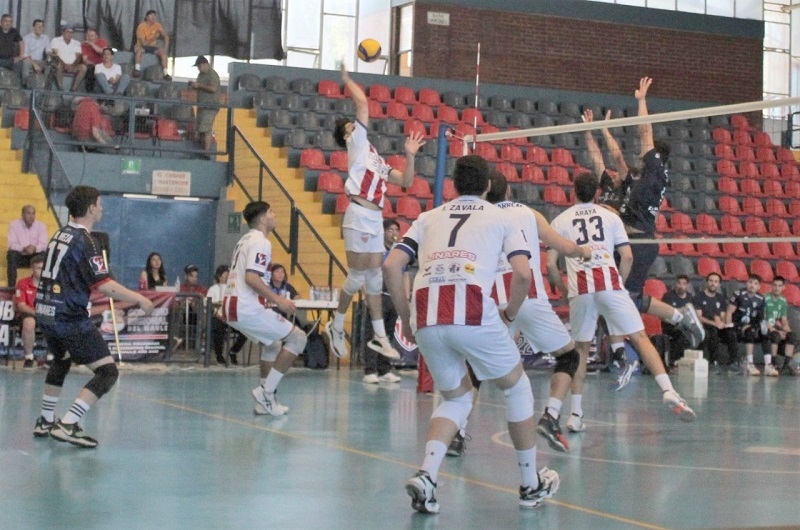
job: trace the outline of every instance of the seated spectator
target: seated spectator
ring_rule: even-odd
[[[225,340],[229,332],[234,334],[235,338],[229,353],[230,363],[233,365],[238,365],[237,355],[244,345],[247,339],[244,335],[230,327],[218,316],[224,294],[229,273],[229,267],[226,265],[219,265],[215,272],[215,284],[208,289],[207,296],[210,300],[216,317],[212,319],[212,342],[218,364],[226,364],[224,353]]]
[[[797,371],[792,365],[792,360],[796,342],[796,337],[791,329],[788,318],[788,304],[786,298],[782,296],[785,285],[785,279],[781,276],[774,276],[771,291],[765,297],[765,310],[768,337],[771,344],[771,353],[776,362],[777,370],[787,375],[796,375]]]
[[[299,293],[288,281],[287,274],[284,266],[276,263],[272,265],[269,286],[276,294],[293,300],[299,298]],[[307,320],[303,314],[299,313],[295,315],[298,327],[303,328],[307,325]],[[292,316],[283,313],[276,308],[273,309],[286,318],[291,318]]]
[[[99,38],[97,31],[93,28],[87,28],[85,34],[87,39],[81,43],[81,52],[83,61],[87,68],[86,73],[86,91],[91,93],[95,91],[95,67],[103,62],[102,54],[104,49],[108,47],[107,39]]]
[[[43,256],[49,241],[46,226],[42,222],[35,219],[36,212],[34,206],[27,205],[22,208],[22,217],[9,223],[7,239],[8,244],[7,259],[7,278],[9,287],[15,287],[17,280],[17,268],[30,266],[34,256],[39,254]]]
[[[123,95],[130,82],[130,77],[126,74],[123,75],[121,65],[113,63],[114,52],[111,48],[105,47],[102,52],[102,62],[93,68],[95,80],[95,92],[105,94],[112,94]]]
[[[160,254],[156,252],[151,252],[147,257],[145,269],[140,273],[139,286],[139,290],[153,290],[157,287],[166,285],[166,276],[162,258]]]
[[[665,322],[662,326],[664,334],[670,338],[669,357],[669,366],[673,364],[684,355],[684,350],[689,347],[689,341],[684,331],[676,326]],[[677,276],[675,285],[673,289],[666,292],[661,300],[665,303],[677,309],[684,307],[693,300],[688,292],[689,284],[689,278],[685,275]]]
[[[187,312],[186,319],[189,329],[188,340],[190,349],[194,347],[195,330],[198,323],[198,315],[202,313],[204,300],[207,295],[208,289],[203,285],[199,283],[199,267],[190,264],[185,267],[184,271],[185,275],[180,288],[180,292],[187,293],[194,293],[202,296],[203,302],[194,297],[186,297],[185,306]]]
[[[765,368],[765,375],[777,377],[778,373],[771,364],[772,358],[769,341],[766,334],[765,307],[764,297],[759,293],[761,277],[755,274],[750,274],[746,287],[738,290],[730,297],[727,311],[740,342],[745,344],[746,359],[747,363],[746,370],[749,375],[757,376],[762,374],[754,365],[753,353],[755,343],[760,343],[764,354]]]
[[[30,71],[47,74],[49,73],[49,67],[47,63],[47,56],[51,52],[50,43],[51,41],[48,35],[44,34],[44,21],[40,19],[36,19],[33,23],[31,32],[23,37],[25,53],[24,62],[22,69],[22,73],[23,81],[25,81]]]
[[[38,254],[31,259],[32,276],[20,280],[16,285],[16,290],[14,299],[16,319],[20,325],[24,354],[23,369],[32,369],[34,365],[34,348],[36,324],[35,305],[35,299],[45,259],[44,255]]]
[[[8,14],[3,14],[0,18],[0,67],[17,72],[18,75],[22,75],[23,58],[25,57],[25,48],[23,40],[16,28],[13,27],[12,17]]]
[[[60,90],[62,86],[62,82],[64,73],[75,75],[71,87],[71,91],[77,91],[86,74],[87,68],[83,61],[81,43],[73,38],[74,32],[74,27],[70,24],[65,24],[62,28],[62,36],[53,38],[50,45],[51,51],[51,56],[56,63],[55,68],[55,75],[57,83],[57,89]]]
[[[136,33],[136,42],[134,46],[134,56],[135,62],[134,77],[141,77],[141,61],[143,53],[153,53],[159,58],[163,69],[165,81],[171,81],[171,77],[167,74],[168,52],[170,39],[168,34],[157,20],[156,11],[151,9],[146,14],[144,21],[137,26]],[[163,48],[159,43],[159,38],[163,38]]]
[[[713,271],[707,275],[704,289],[694,297],[693,303],[707,336],[702,344],[706,358],[713,367],[714,373],[720,373],[723,363],[719,353],[720,343],[724,344],[727,349],[727,360],[726,364],[729,370],[738,357],[738,344],[735,330],[732,325],[727,323],[732,321],[726,310],[727,306],[725,297],[719,290],[721,282],[721,276]]]
[[[78,101],[71,129],[71,135],[77,140],[85,142],[95,142],[113,147],[116,149],[120,148],[115,143],[112,137],[113,129],[109,117],[102,114],[100,107],[96,101],[90,98],[82,98]]]

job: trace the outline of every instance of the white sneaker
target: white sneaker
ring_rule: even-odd
[[[663,392],[663,403],[671,409],[673,413],[677,415],[680,420],[686,422],[693,422],[696,418],[696,414],[676,392],[671,390]]]
[[[379,384],[380,380],[376,373],[369,373],[371,374],[366,374],[362,379],[363,384],[364,383],[371,384]]]
[[[258,406],[259,404],[263,408],[256,407],[253,413],[260,414],[266,414],[274,416],[280,416],[286,414],[289,408],[279,404],[275,398],[274,393],[266,393],[263,388],[260,386],[252,390],[252,394]],[[263,409],[263,413],[258,411]]]
[[[748,375],[755,376],[760,376],[761,374],[760,370],[757,369],[752,363],[748,363],[747,366],[746,370]]]
[[[401,357],[399,353],[392,347],[388,338],[384,337],[374,336],[368,343],[368,347],[387,358],[392,359],[400,359]]]
[[[778,377],[779,373],[777,369],[776,369],[770,364],[769,364],[765,366],[764,374],[767,376],[774,377]]]
[[[391,372],[387,372],[387,373],[379,377],[380,382],[389,383],[396,383],[400,381],[401,381],[401,377],[398,376]]]
[[[406,483],[406,490],[412,501],[412,508],[419,512],[424,513],[435,514],[439,512],[440,507],[435,497],[435,493],[437,485],[433,483],[427,472],[420,470],[410,479]]]
[[[550,498],[559,490],[560,480],[558,473],[545,467],[538,471],[539,486],[535,489],[531,487],[520,487],[519,494],[520,498],[519,503],[520,507],[528,509],[537,508],[545,499]]]
[[[569,431],[575,433],[582,432],[586,429],[585,425],[582,421],[582,416],[572,413],[566,423],[566,426]]]
[[[334,328],[333,323],[333,319],[326,324],[325,331],[328,337],[330,345],[334,355],[338,358],[343,358],[347,357],[349,353],[346,344],[344,331],[339,331]]]

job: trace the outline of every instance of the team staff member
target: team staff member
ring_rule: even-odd
[[[90,319],[88,310],[90,291],[95,288],[110,298],[138,305],[146,316],[154,310],[152,302],[138,293],[129,290],[111,279],[107,265],[99,247],[90,234],[94,224],[100,221],[103,211],[99,190],[88,186],[76,186],[66,195],[65,202],[71,221],[54,235],[50,241],[46,260],[36,298],[36,318],[43,331],[48,347],[54,358],[46,377],[41,414],[36,423],[33,434],[38,437],[46,436],[84,448],[95,448],[99,442],[84,433],[78,423],[92,405],[113,387],[118,377],[118,370],[100,331]],[[72,363],[85,365],[95,374],[79,393],[66,415],[60,420],[55,419],[54,410]]]
[[[719,290],[722,278],[719,274],[712,272],[707,275],[705,288],[695,296],[693,303],[706,331],[706,338],[703,344],[709,363],[720,365],[719,347],[722,342],[726,347],[728,352],[727,365],[729,369],[738,356],[738,346],[736,332],[730,323],[730,315],[726,314],[727,303],[725,297]]]
[[[791,329],[788,319],[788,304],[786,298],[782,296],[785,285],[785,279],[781,276],[774,276],[771,291],[765,297],[765,311],[767,322],[767,329],[768,337],[771,343],[771,352],[775,360],[778,371],[788,375],[795,375],[796,371],[792,367],[792,362],[796,341],[796,337]]]
[[[44,261],[44,254],[35,254],[31,260],[32,275],[17,282],[14,300],[16,317],[20,323],[24,354],[23,369],[32,369],[34,365],[34,348],[36,324],[35,315],[35,299],[41,277]]]
[[[424,143],[421,134],[413,133],[405,140],[406,169],[402,172],[390,167],[376,151],[367,138],[369,112],[367,98],[361,87],[350,78],[345,66],[342,65],[342,79],[356,106],[356,121],[343,118],[336,121],[334,136],[338,145],[347,149],[348,157],[348,177],[345,183],[345,190],[351,201],[345,213],[342,226],[348,269],[347,277],[341,289],[339,304],[332,319],[325,328],[334,354],[338,357],[346,357],[348,353],[344,332],[344,319],[353,297],[361,288],[365,287],[374,336],[366,346],[389,358],[399,359],[400,355],[391,345],[384,328],[382,301],[382,289],[383,281],[381,267],[384,250],[383,240],[382,213],[387,182],[407,187],[413,183],[415,154]]]

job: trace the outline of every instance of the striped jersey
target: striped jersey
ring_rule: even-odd
[[[347,141],[348,165],[348,177],[345,183],[345,190],[348,195],[358,196],[383,208],[386,183],[391,168],[368,141],[366,127],[356,119],[353,131]]]
[[[490,297],[494,284],[498,261],[502,255],[509,257],[519,254],[529,257],[530,253],[525,235],[509,215],[504,215],[496,206],[474,196],[462,196],[437,208],[424,213],[415,221],[397,247],[419,262],[419,270],[414,280],[411,313],[411,325],[414,330],[437,325],[457,325],[476,326],[501,321],[496,304]]]
[[[568,294],[570,298],[579,295],[610,290],[625,290],[614,260],[614,249],[630,244],[622,220],[615,214],[600,206],[590,203],[582,203],[568,208],[553,220],[551,225],[556,232],[579,245],[589,245],[592,249],[592,259],[588,261],[566,257],[568,280]]]
[[[504,201],[496,204],[496,206],[508,213],[518,227],[522,229],[528,244],[528,249],[530,253],[530,263],[532,274],[532,279],[528,295],[529,298],[536,298],[547,299],[547,294],[545,288],[540,266],[540,247],[536,217],[531,208],[523,204],[509,201]],[[505,256],[501,255],[497,268],[495,282],[491,295],[492,299],[499,305],[506,305],[508,301],[512,272],[511,266]]]
[[[253,271],[261,277],[264,283],[268,285],[271,277],[270,269],[272,256],[271,243],[260,230],[252,229],[241,237],[233,252],[230,272],[228,278],[222,303],[223,317],[230,322],[238,321],[238,315],[263,310],[267,301],[245,283],[246,271]]]

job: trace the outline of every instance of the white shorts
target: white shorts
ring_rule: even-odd
[[[428,326],[416,331],[417,345],[424,356],[426,364],[434,380],[435,386],[439,391],[447,391],[456,389],[467,372],[464,360],[469,362],[479,380],[495,379],[507,375],[521,362],[519,350],[509,335],[508,329],[499,319],[496,323],[479,326],[445,325]]]
[[[510,327],[511,335],[517,330],[521,331],[536,352],[552,353],[568,345],[572,339],[564,324],[554,311],[548,300],[530,298],[525,301],[518,312],[516,318]]]
[[[286,337],[292,330],[293,324],[282,316],[271,309],[264,308],[256,311],[243,314],[239,313],[236,321],[228,321],[228,325],[245,335],[251,342],[260,343],[267,346]]]
[[[629,335],[643,330],[644,326],[641,316],[626,290],[613,290],[579,295],[570,299],[570,322],[573,339],[578,342],[590,342],[595,335],[598,316],[603,316],[606,321],[610,335]]]
[[[383,220],[382,211],[369,209],[351,201],[345,213],[342,226],[346,250],[359,253],[383,253],[385,249],[383,243]]]

